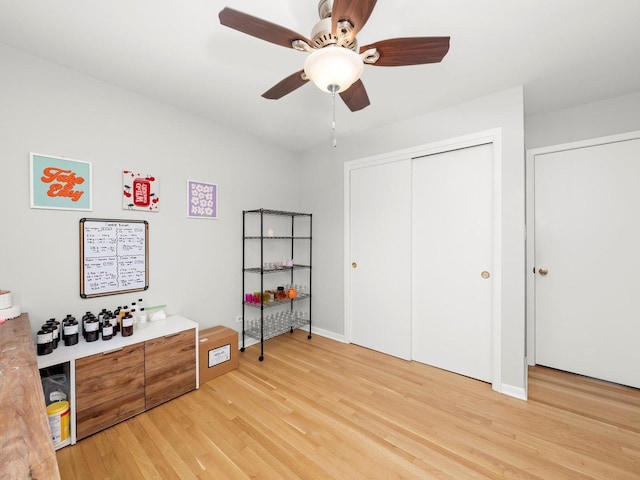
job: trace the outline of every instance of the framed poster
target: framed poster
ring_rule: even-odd
[[[187,216],[191,218],[218,219],[218,185],[214,184],[192,180],[187,180]]]
[[[30,208],[92,211],[92,165],[88,162],[46,155],[30,153]]]
[[[131,220],[115,220],[82,218],[80,222],[80,297],[87,298],[147,290],[149,283],[148,244],[148,222]]]

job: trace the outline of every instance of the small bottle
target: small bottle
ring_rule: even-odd
[[[103,324],[101,332],[102,334],[102,340],[107,341],[105,340],[110,340],[113,338],[114,332],[114,328],[111,322],[111,316],[107,314],[107,315],[104,316],[103,320]]]
[[[110,323],[113,328],[113,336],[115,337],[119,332],[119,314],[117,317],[115,314],[110,317]]]
[[[62,341],[62,339],[63,327],[62,322],[60,321],[55,320],[55,323],[57,327],[58,343],[59,345]]]
[[[109,319],[110,323],[113,328],[113,332],[114,336],[119,332],[118,327],[119,329],[119,325],[118,323],[119,319],[119,315],[112,314]]]
[[[130,309],[128,313],[131,315],[132,319],[132,324],[134,328],[135,329],[137,321],[136,314],[136,310],[137,309],[133,308],[135,305],[135,303],[132,303],[132,308]]]
[[[78,323],[76,319],[70,315],[68,315],[63,324],[63,339],[66,346],[70,346],[74,345],[78,343],[79,331],[79,327]]]
[[[57,349],[60,338],[60,323],[54,319],[52,318],[47,321],[46,324],[52,328],[53,338],[53,349]]]
[[[99,322],[97,318],[89,318],[85,323],[85,338],[87,342],[93,342],[99,340]]]
[[[53,352],[53,331],[50,326],[45,324],[37,333],[37,356],[45,355],[49,354]]]
[[[143,299],[139,298],[137,302],[137,306],[138,318],[135,319],[136,323],[145,323],[147,318],[147,317],[143,303]]]
[[[105,322],[105,319],[109,318],[109,319],[113,317],[113,313],[112,312],[105,309],[103,309],[99,316],[99,319],[101,319],[101,329]]]
[[[62,339],[66,346],[68,341],[68,334],[70,334],[71,330],[67,328],[71,321],[75,319],[71,314],[67,314],[67,315],[62,321]]]
[[[122,320],[124,316],[128,313],[129,309],[130,308],[126,305],[124,306],[123,306],[119,313],[118,324],[118,331],[121,332],[122,330]]]
[[[101,327],[102,327],[104,321],[104,317],[107,312],[106,308],[103,308],[99,313],[97,318]]]
[[[112,323],[114,326],[114,335],[118,333],[120,330],[120,326],[119,321],[120,317],[120,313],[122,309],[122,306],[118,306],[113,312]]]
[[[81,332],[83,337],[86,338],[86,330],[85,326],[86,322],[90,319],[92,315],[91,312],[87,311],[82,317],[80,322],[80,326]]]
[[[131,336],[133,333],[133,317],[130,312],[126,312],[121,319],[121,335],[124,337]]]
[[[142,324],[146,322],[147,318],[146,313],[144,307],[141,307],[139,313],[138,311],[134,317],[134,322],[138,324]]]

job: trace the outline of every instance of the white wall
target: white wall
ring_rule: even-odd
[[[301,200],[301,209],[314,212],[314,296],[323,300],[314,302],[316,325],[335,332],[344,333],[343,309],[344,305],[344,290],[343,267],[348,260],[344,253],[343,186],[344,162],[409,148],[494,128],[502,128],[503,183],[502,244],[503,285],[502,298],[502,385],[524,393],[525,383],[525,304],[524,187],[524,123],[522,87],[509,90],[353,137],[339,139],[337,148],[326,146],[305,153],[300,179],[307,194]],[[349,121],[357,121],[356,113]]]
[[[115,307],[142,297],[147,305],[168,304],[168,313],[179,313],[198,321],[202,328],[222,324],[238,329],[234,316],[241,314],[242,210],[262,207],[298,210],[295,168],[297,164],[292,154],[249,136],[176,109],[0,45],[0,163],[2,183],[0,190],[0,288],[14,292],[14,302],[30,313],[33,329],[49,318]],[[143,219],[150,223],[150,287],[147,292],[82,300],[79,296],[79,221],[81,217]],[[92,212],[82,212],[29,209],[29,151],[91,162],[93,166],[94,207]],[[161,206],[159,213],[139,213],[122,210],[120,197],[123,168],[152,173],[159,179]],[[186,219],[186,179],[216,182],[219,187],[219,220]]]
[[[526,148],[531,149],[559,144],[640,130],[640,92],[637,93],[582,105],[571,108],[545,114],[530,116],[525,119]]]
[[[517,88],[338,141],[338,147],[323,146],[298,156],[269,144],[204,119],[10,49],[0,45],[0,165],[3,185],[0,189],[0,288],[13,290],[15,302],[30,312],[34,328],[47,318],[117,306],[139,296],[120,295],[82,301],[79,296],[78,220],[83,217],[147,219],[150,223],[150,290],[141,295],[147,304],[168,303],[170,313],[180,313],[199,321],[203,327],[221,324],[237,328],[233,318],[240,313],[241,210],[263,207],[313,212],[313,245],[314,325],[339,337],[344,333],[344,278],[343,174],[345,161],[369,157],[498,127],[503,131],[503,298],[502,361],[503,385],[524,388],[524,159],[524,138],[522,88]],[[640,129],[640,93],[526,119],[526,146],[532,148]],[[29,209],[29,151],[93,162],[94,174],[94,212],[53,211]],[[160,213],[138,214],[120,209],[120,170],[127,168],[149,171],[160,179],[162,206]],[[185,179],[202,180],[220,184],[220,220],[211,221],[186,219]],[[357,121],[357,113],[337,123],[348,121]]]

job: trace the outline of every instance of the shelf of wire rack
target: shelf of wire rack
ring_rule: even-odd
[[[300,312],[294,311],[292,312],[286,312],[282,315],[278,314],[265,315],[262,320],[262,324],[259,320],[251,320],[246,323],[245,328],[245,335],[258,340],[266,340],[285,333],[293,333],[294,330],[309,325],[310,321],[305,312]]]
[[[295,270],[308,269],[312,268],[308,265],[294,265],[290,267],[278,267],[270,268],[258,267],[254,267],[244,268],[244,271],[247,272],[261,274],[279,273],[279,272]]]
[[[242,344],[241,351],[245,351],[245,336],[260,341],[260,361],[264,360],[264,341],[287,332],[292,333],[295,329],[308,327],[308,339],[312,338],[311,300],[312,240],[312,214],[269,209],[243,210],[243,214],[242,319]],[[292,298],[281,296],[288,290],[294,290]],[[265,221],[277,224],[277,234]],[[277,258],[276,251],[284,252],[285,259]],[[249,284],[255,285],[255,289],[247,289]],[[254,317],[248,318],[251,313]]]
[[[266,309],[268,308],[291,304],[293,302],[298,302],[307,299],[312,295],[303,293],[297,295],[296,298],[290,299],[289,298],[281,300],[271,300],[265,303],[253,302],[244,302],[244,306],[250,307],[258,309]]]

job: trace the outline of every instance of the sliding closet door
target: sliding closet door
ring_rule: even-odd
[[[350,263],[350,298],[351,342],[375,350],[405,359],[411,359],[411,284],[411,159],[382,164],[353,169],[350,174],[350,226],[349,264]]]
[[[493,260],[493,144],[486,144],[413,159],[412,250],[413,254],[412,295],[412,352],[414,360],[488,382],[492,382]]]

